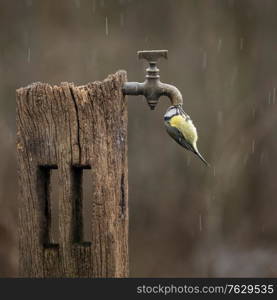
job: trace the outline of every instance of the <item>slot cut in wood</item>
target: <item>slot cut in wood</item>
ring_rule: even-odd
[[[91,236],[90,220],[91,214],[91,201],[92,193],[91,172],[91,167],[88,165],[74,165],[72,168],[72,177],[73,175],[72,186],[73,204],[74,208],[73,211],[74,229],[73,238],[75,243],[80,244],[84,246],[90,246],[92,237]]]
[[[42,230],[42,242],[45,248],[57,248],[59,245],[59,232],[58,228],[59,220],[59,187],[58,183],[59,181],[58,176],[57,165],[46,165],[42,166],[39,166],[38,175],[38,189],[39,197],[41,204],[42,217],[43,221]]]

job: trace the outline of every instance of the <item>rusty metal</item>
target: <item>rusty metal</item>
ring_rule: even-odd
[[[160,80],[159,70],[157,67],[157,62],[159,58],[163,58],[167,59],[168,50],[147,50],[143,51],[138,51],[137,53],[139,59],[144,59],[149,62],[149,66],[146,70],[146,77],[145,81],[141,83],[137,82],[128,82],[124,83],[123,88],[123,95],[144,95],[151,110],[154,110],[159,100],[160,96],[165,96],[169,97],[172,105],[182,105],[183,101],[181,92],[174,86],[169,84],[163,83]]]

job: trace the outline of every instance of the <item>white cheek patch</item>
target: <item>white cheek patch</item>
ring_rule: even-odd
[[[166,112],[165,117],[170,118],[173,116],[177,114],[177,112],[176,108],[174,108],[170,109],[170,110]]]

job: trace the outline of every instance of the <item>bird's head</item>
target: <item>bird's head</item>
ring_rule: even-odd
[[[180,109],[178,105],[176,106],[170,106],[167,110],[164,116],[164,120],[166,121],[170,120],[173,116],[181,114],[180,113]]]

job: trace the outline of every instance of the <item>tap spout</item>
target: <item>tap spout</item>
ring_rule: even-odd
[[[154,110],[159,100],[160,96],[167,96],[170,100],[172,105],[183,105],[183,100],[181,92],[174,86],[169,84],[162,83],[157,79],[146,79],[146,81],[142,83],[136,82],[126,82],[123,86],[122,91],[124,95],[144,95],[146,99],[148,104],[152,110]]]
[[[160,82],[159,85],[161,92],[160,91],[160,96],[162,95],[167,96],[170,100],[172,105],[182,105],[183,103],[183,98],[181,93],[178,88],[172,85]]]

